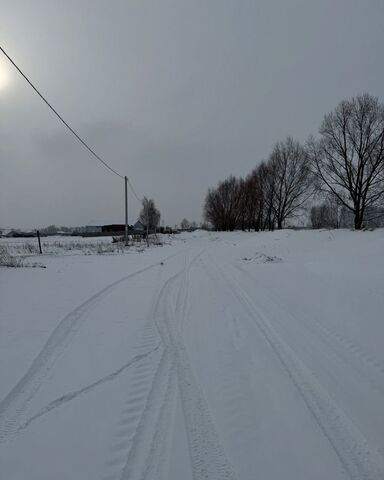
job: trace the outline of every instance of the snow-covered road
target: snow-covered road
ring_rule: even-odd
[[[320,480],[328,479],[379,480],[384,479],[384,289],[383,232],[290,232],[220,234],[199,232],[174,238],[173,244],[133,255],[87,257],[85,262],[71,257],[49,258],[46,270],[0,270],[0,365],[0,478],[6,480],[122,479],[143,480],[219,480],[223,479]],[[67,305],[65,314],[61,314],[60,305]]]

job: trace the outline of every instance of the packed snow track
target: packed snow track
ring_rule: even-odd
[[[49,275],[68,275],[63,280],[76,283],[73,270],[78,269],[76,292],[68,301],[65,290],[55,289],[54,303],[73,302],[66,314],[52,318],[53,307],[44,308],[44,295],[30,284],[30,272],[11,272],[10,285],[19,284],[19,303],[12,306],[12,295],[6,293],[8,271],[0,270],[1,292],[0,305],[2,336],[0,345],[1,375],[9,389],[0,389],[0,477],[9,480],[91,479],[110,480],[325,480],[384,480],[384,358],[382,343],[384,337],[383,252],[384,231],[372,232],[308,232],[236,233],[220,234],[201,232],[175,237],[170,245],[120,257],[114,268],[109,265],[117,259],[96,256],[80,265],[68,264],[68,259],[51,257],[45,271],[36,273],[40,287],[56,280]],[[23,293],[30,287],[40,300],[23,311]],[[82,280],[94,274],[89,286]]]

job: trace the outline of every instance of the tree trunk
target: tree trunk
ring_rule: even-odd
[[[355,216],[354,221],[355,230],[361,230],[363,222],[363,215],[360,213],[362,212],[355,212]]]

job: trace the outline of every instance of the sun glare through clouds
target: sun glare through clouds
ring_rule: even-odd
[[[9,69],[1,59],[0,61],[0,91],[4,90],[8,85],[10,81],[10,76]]]

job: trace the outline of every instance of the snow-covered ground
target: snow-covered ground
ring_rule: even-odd
[[[88,255],[66,249],[66,255],[48,254],[34,258],[48,268],[0,268],[0,478],[6,480],[120,480],[231,480],[323,480],[327,479],[380,480],[384,479],[384,229],[371,232],[286,230],[272,233],[192,233],[173,237],[171,244],[125,254]]]

